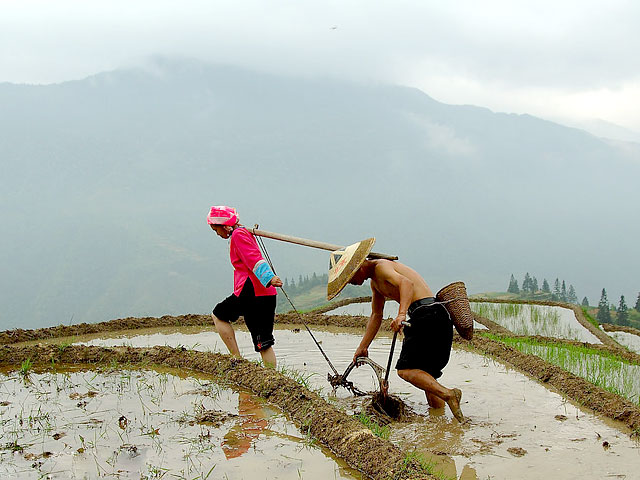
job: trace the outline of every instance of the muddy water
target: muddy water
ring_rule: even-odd
[[[204,377],[186,377],[178,371],[123,370],[104,372],[70,370],[58,373],[31,373],[25,378],[16,373],[0,375],[0,478],[95,478],[99,477],[148,479],[153,478],[221,478],[348,479],[361,478],[358,473],[344,466],[342,461],[330,457],[330,453],[313,444],[277,411],[252,394],[221,387]]]
[[[576,340],[600,345],[602,342],[578,322],[573,311],[569,309],[555,306],[499,303],[481,302],[471,302],[472,311],[506,328],[517,335],[537,335],[572,340]]]
[[[618,331],[608,332],[606,333],[613,338],[619,343],[634,352],[640,354],[640,336],[630,333]]]
[[[421,391],[399,379],[393,371],[390,376],[390,391],[401,397],[418,416],[407,423],[391,423],[391,440],[406,451],[416,450],[427,455],[446,476],[459,479],[566,478],[636,478],[640,467],[640,446],[621,425],[595,416],[525,376],[480,355],[455,349],[440,381],[446,386],[457,386],[463,390],[463,411],[470,421],[462,426],[454,420],[449,411],[429,411]],[[326,378],[329,367],[303,326],[276,330],[276,350],[281,368],[300,372],[311,388],[316,388],[331,398],[331,390]],[[224,346],[215,332],[200,328],[182,328],[144,331],[91,339],[75,339],[98,345],[122,345],[143,346],[160,345],[183,346],[200,350],[224,351]],[[321,330],[314,328],[314,334],[340,373],[346,368],[360,339],[361,331],[341,329]],[[370,358],[386,367],[391,340],[390,334],[381,332],[369,349]],[[348,377],[362,390],[378,388],[371,368],[363,366]],[[333,400],[350,413],[362,409],[362,399],[355,399],[341,388]],[[249,359],[258,360],[258,355],[253,351],[248,333],[240,328],[237,335],[242,354]]]

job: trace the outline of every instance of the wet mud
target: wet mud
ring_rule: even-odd
[[[373,393],[364,408],[368,414],[375,418],[377,422],[384,425],[393,421],[406,422],[411,420],[415,415],[399,396],[378,391]]]
[[[247,360],[234,358],[228,355],[167,347],[142,348],[120,347],[67,346],[63,348],[53,345],[9,346],[0,346],[0,365],[18,367],[23,360],[30,359],[34,367],[45,367],[54,365],[123,365],[141,368],[161,366],[165,367],[187,369],[212,375],[219,379],[250,390],[255,394],[280,407],[299,428],[327,447],[351,466],[373,479],[395,479],[393,480],[432,478],[417,460],[408,459],[404,453],[390,442],[376,436],[353,417],[342,412],[311,391],[277,371],[265,369]]]

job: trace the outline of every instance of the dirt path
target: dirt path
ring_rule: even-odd
[[[275,370],[267,369],[246,360],[234,358],[228,355],[167,347],[140,348],[126,347],[107,348],[88,346],[61,346],[51,345],[11,346],[5,345],[0,347],[0,365],[18,368],[23,360],[30,359],[36,367],[50,367],[54,363],[61,366],[76,365],[98,365],[111,367],[115,364],[138,367],[163,366],[202,372],[247,389],[281,408],[303,433],[308,433],[352,466],[373,480],[401,480],[434,478],[416,460],[408,460],[406,455],[390,442],[375,436],[355,418],[340,411],[316,394]]]

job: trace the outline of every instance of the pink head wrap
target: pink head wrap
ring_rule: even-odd
[[[207,220],[209,225],[223,225],[234,226],[238,221],[238,215],[236,211],[233,207],[225,206],[212,206],[208,215]]]

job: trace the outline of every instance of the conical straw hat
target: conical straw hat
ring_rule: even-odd
[[[330,300],[340,293],[349,281],[362,265],[372,249],[375,242],[375,238],[369,238],[339,250],[333,251],[330,255],[327,292],[327,300]]]

